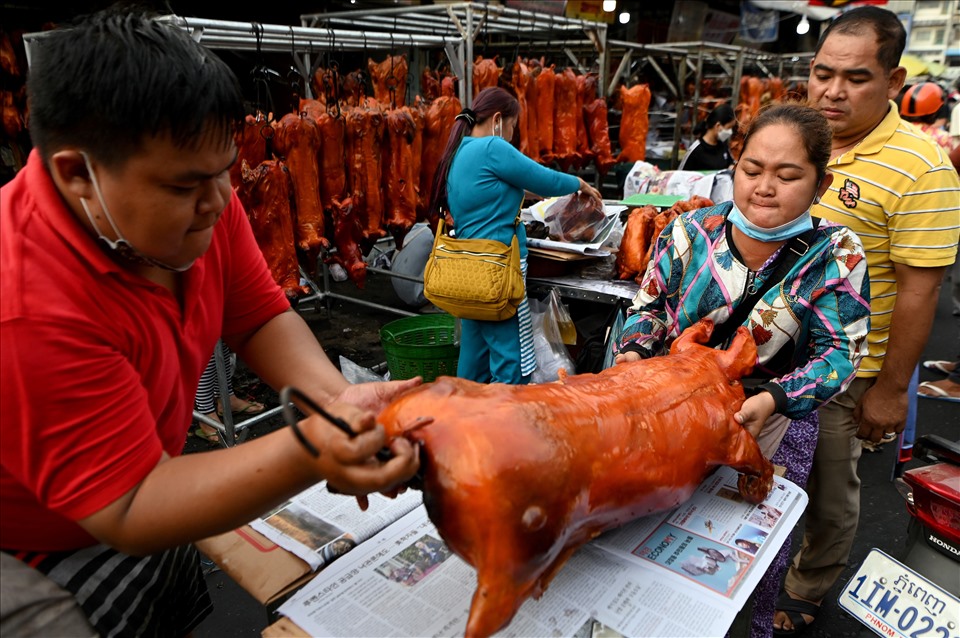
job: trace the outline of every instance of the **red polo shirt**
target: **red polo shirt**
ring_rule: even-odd
[[[73,549],[96,543],[75,521],[95,513],[135,487],[157,464],[163,450],[172,456],[180,455],[190,422],[198,381],[219,336],[250,331],[289,308],[289,303],[271,276],[235,193],[217,224],[209,250],[183,275],[183,306],[164,288],[121,269],[100,248],[65,205],[35,150],[16,178],[0,190],[0,548],[44,552]]]

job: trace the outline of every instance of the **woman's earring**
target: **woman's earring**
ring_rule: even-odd
[[[494,135],[502,138],[502,131],[503,129],[502,124],[502,120],[498,120],[494,122]]]

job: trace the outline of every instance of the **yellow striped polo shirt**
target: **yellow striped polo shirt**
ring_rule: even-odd
[[[960,179],[942,149],[916,127],[901,120],[892,101],[888,114],[874,130],[854,148],[832,161],[829,167],[835,178],[830,188],[812,214],[847,226],[857,233],[863,244],[868,264],[871,298],[871,329],[868,337],[869,355],[862,360],[858,377],[874,377],[879,373],[886,350],[892,313],[897,292],[894,262],[916,267],[941,267],[953,264],[956,257],[960,227]]]

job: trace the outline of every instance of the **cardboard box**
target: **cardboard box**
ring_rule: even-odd
[[[198,549],[217,564],[220,568],[272,613],[285,599],[314,576],[309,564],[271,541],[249,526],[244,526],[228,533],[202,540],[196,543]]]
[[[282,617],[279,621],[265,628],[261,634],[265,638],[283,638],[287,637],[302,638],[310,638],[310,635],[288,618]]]

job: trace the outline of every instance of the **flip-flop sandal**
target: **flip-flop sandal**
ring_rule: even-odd
[[[265,406],[255,401],[248,401],[246,406],[240,410],[232,410],[234,415],[254,415],[262,413],[265,409]]]
[[[209,433],[204,431],[201,427],[197,427],[190,433],[194,436],[209,442],[219,442],[219,435],[217,432]]]
[[[960,403],[960,396],[955,396],[938,386],[933,382],[926,381],[919,384],[917,393],[919,397]],[[923,393],[918,390],[921,388],[930,392],[929,394]]]
[[[922,365],[925,369],[949,375],[956,368],[956,361],[930,360],[922,362]]]
[[[814,622],[819,611],[819,605],[802,600],[794,599],[785,592],[778,598],[774,611],[784,612],[790,618],[793,629],[773,628],[773,636],[780,637],[796,636],[803,632]],[[809,623],[805,620],[802,614],[814,617]]]

